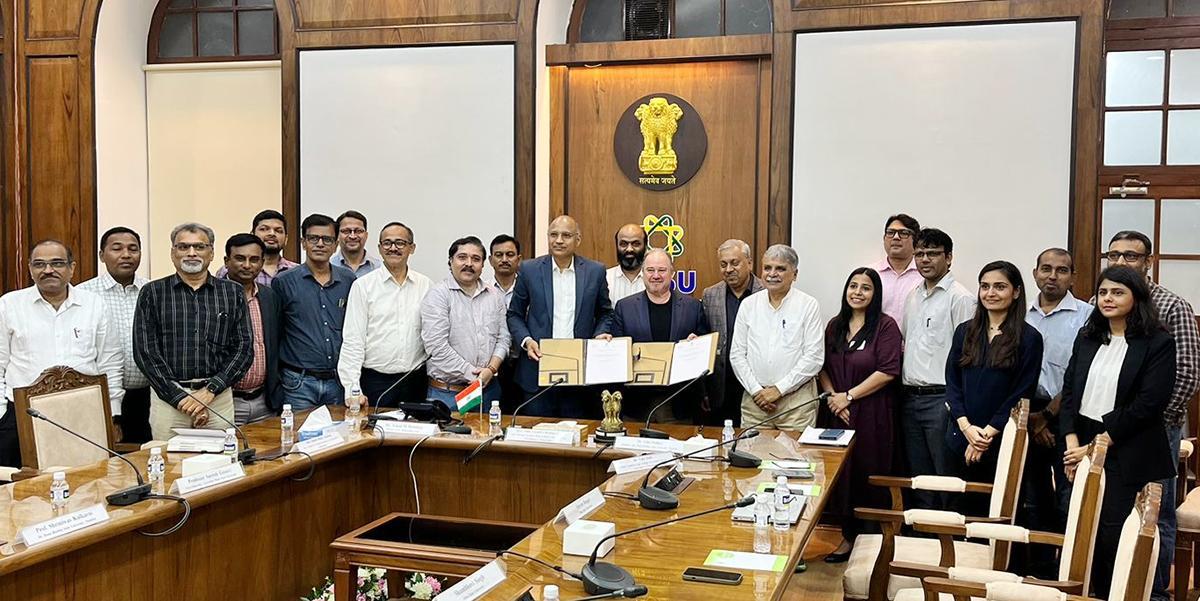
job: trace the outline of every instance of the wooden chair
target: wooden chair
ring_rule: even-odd
[[[1196,561],[1197,547],[1200,543],[1200,488],[1189,490],[1189,466],[1191,459],[1195,454],[1192,439],[1181,441],[1178,470],[1177,487],[1177,499],[1184,499],[1177,508],[1177,526],[1174,565],[1173,583],[1174,599],[1185,601],[1190,593],[1190,577],[1194,575],[1195,581],[1200,582],[1200,562]]]
[[[26,409],[32,408],[93,441],[114,448],[115,439],[106,375],[85,375],[69,367],[57,366],[48,369],[30,386],[13,389],[14,403],[24,471],[36,474],[52,470],[79,466],[106,460],[110,457],[106,452],[86,443],[50,424],[33,418],[26,413]]]
[[[1023,399],[1014,408],[1004,429],[994,481],[990,484],[969,482],[954,477],[920,476],[909,478],[871,476],[870,483],[890,488],[892,508],[887,510],[855,508],[855,516],[880,523],[882,534],[868,534],[857,537],[843,577],[844,596],[848,599],[868,599],[875,601],[893,599],[900,589],[920,587],[918,579],[893,574],[891,566],[898,556],[908,562],[947,567],[955,565],[974,568],[1002,570],[1007,566],[1011,542],[999,541],[988,545],[965,542],[952,542],[946,547],[937,539],[899,536],[901,525],[932,522],[955,525],[973,522],[1013,524],[1028,445],[1027,426],[1030,401]],[[970,517],[950,511],[904,510],[902,489],[990,495],[989,515],[985,517]]]
[[[1123,526],[1114,564],[1109,601],[1143,601],[1148,598],[1152,587],[1159,551],[1159,540],[1157,524],[1162,492],[1160,483],[1152,482],[1144,487]],[[956,601],[968,601],[973,598],[982,598],[991,601],[1086,601],[1088,597],[1066,594],[1056,588],[1020,582],[996,582],[984,584],[948,578],[934,577],[922,580],[925,600],[932,601],[948,596]]]

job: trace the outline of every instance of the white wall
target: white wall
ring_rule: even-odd
[[[536,124],[535,153],[536,182],[535,203],[535,249],[523,249],[523,254],[527,258],[546,253],[548,249],[546,234],[549,222],[550,188],[550,175],[549,166],[551,149],[550,130],[550,102],[549,73],[545,63],[546,59],[545,49],[547,45],[565,43],[573,2],[572,0],[541,0],[538,4],[536,39],[536,95],[535,120]]]

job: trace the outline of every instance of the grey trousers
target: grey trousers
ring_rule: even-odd
[[[902,433],[912,475],[951,475],[949,451],[944,442],[950,412],[946,406],[944,394],[931,395],[911,395],[904,398],[902,416]],[[947,501],[946,494],[928,491],[914,491],[913,500],[916,508],[929,509],[945,509]]]

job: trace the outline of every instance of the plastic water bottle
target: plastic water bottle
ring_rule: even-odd
[[[755,553],[769,553],[771,549],[770,533],[771,509],[768,503],[766,493],[761,493],[756,495],[756,501],[754,507],[754,512],[755,528],[753,548]]]
[[[229,458],[231,463],[236,462],[238,451],[238,443],[235,429],[231,428],[227,428],[225,431],[225,435],[223,449],[224,454]]]
[[[790,527],[790,504],[792,500],[792,496],[788,487],[787,478],[783,476],[778,476],[776,482],[774,490],[774,510],[772,522],[775,530],[780,531],[787,531]]]
[[[546,585],[543,590],[542,599],[544,601],[560,601],[559,587],[555,585]]]
[[[290,448],[294,443],[294,414],[290,404],[284,404],[281,413],[281,447],[286,450]]]
[[[350,391],[350,395],[348,399],[349,404],[345,414],[345,419],[350,425],[352,430],[357,430],[361,413],[361,407],[364,399],[360,387],[357,385],[351,387]]]
[[[499,401],[492,401],[489,412],[489,435],[493,436],[501,434],[502,430],[501,426],[502,414]]]
[[[162,455],[162,451],[161,447],[155,447],[150,450],[150,455],[147,468],[147,478],[151,486],[153,494],[162,494],[162,490],[165,482],[165,461]]]
[[[721,435],[721,441],[726,445],[719,447],[719,455],[727,457],[729,450],[729,446],[735,437],[735,432],[733,426],[733,420],[727,418],[724,422],[724,426]]]
[[[53,480],[50,489],[50,499],[52,508],[56,514],[66,508],[70,494],[70,487],[65,477],[65,472],[59,471],[53,473]]]

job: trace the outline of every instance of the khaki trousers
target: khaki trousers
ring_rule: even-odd
[[[173,436],[172,428],[193,428],[193,422],[192,417],[178,410],[159,397],[152,387],[149,418],[153,439],[159,441],[166,441]],[[235,416],[232,390],[228,388],[208,403],[212,409],[232,422]],[[228,423],[210,414],[206,427],[223,430],[228,427]]]
[[[752,395],[743,392],[741,408],[741,422],[743,427],[756,423],[796,406],[812,400],[817,394],[816,378],[812,378],[797,390],[782,397],[776,404],[776,412],[769,414],[762,410],[754,401]],[[764,427],[778,430],[801,431],[815,423],[819,402],[810,402],[806,407],[789,414]]]

